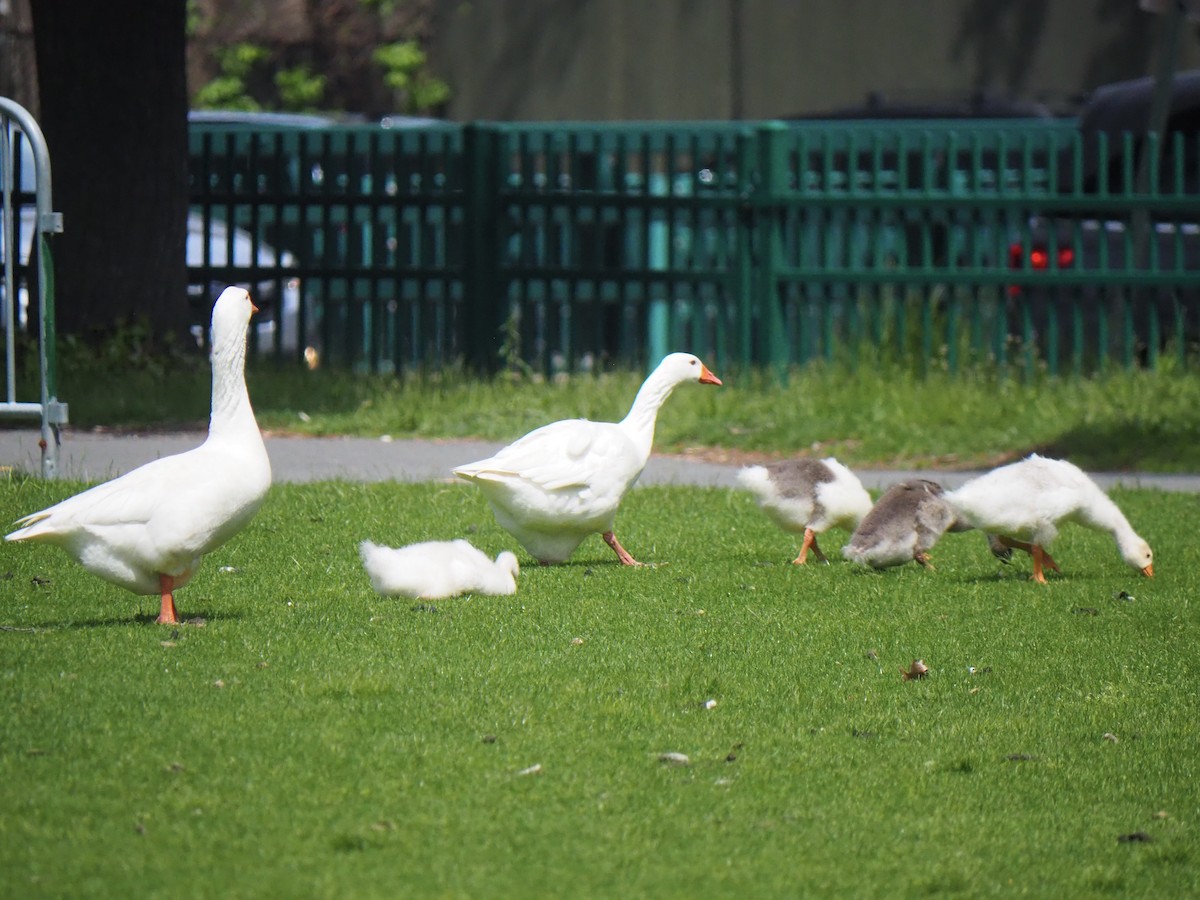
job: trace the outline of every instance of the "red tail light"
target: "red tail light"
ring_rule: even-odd
[[[1051,255],[1045,247],[1035,246],[1028,250],[1028,268],[1035,270],[1046,270],[1050,268]],[[1009,248],[1009,269],[1019,270],[1025,268],[1025,248],[1020,243],[1012,243]],[[1072,266],[1074,261],[1074,250],[1069,247],[1060,247],[1056,253],[1056,268],[1068,268]]]
[[[1029,247],[1026,266],[1026,249],[1021,243],[1012,243],[1009,248],[1009,269],[1014,270],[1023,270],[1027,268],[1031,270],[1044,271],[1050,269],[1051,254],[1044,246]],[[1072,247],[1059,247],[1055,253],[1056,264],[1054,268],[1061,269],[1069,268],[1073,265],[1075,253]],[[1018,296],[1021,292],[1021,287],[1016,285],[1009,285],[1006,292],[1011,296]]]
[[[1014,243],[1009,246],[1008,254],[1009,260],[1009,268],[1013,270],[1022,268],[1023,252],[1022,244]]]

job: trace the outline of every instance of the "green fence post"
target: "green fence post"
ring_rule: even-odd
[[[736,292],[736,313],[737,331],[736,354],[738,365],[749,368],[754,362],[753,331],[754,301],[756,287],[756,268],[754,262],[754,247],[755,211],[752,204],[753,193],[756,189],[756,166],[758,150],[757,133],[748,127],[737,136],[737,181],[741,198],[741,206],[736,217],[736,230],[733,285]]]
[[[665,272],[670,266],[669,230],[668,221],[674,204],[669,195],[672,188],[667,171],[650,173],[645,186],[646,193],[651,197],[664,199],[650,201],[646,215],[647,267],[652,270]],[[657,291],[652,284],[648,301],[647,329],[648,370],[652,370],[669,351],[670,343],[670,309],[669,290],[660,284]],[[663,155],[669,159],[669,154],[665,150]],[[669,162],[665,164],[669,170]]]
[[[755,185],[759,262],[754,300],[759,309],[760,349],[761,361],[771,366],[781,380],[787,380],[788,346],[780,304],[780,272],[784,265],[782,201],[788,187],[787,170],[787,145],[788,129],[783,122],[769,121],[758,128],[759,176]]]
[[[464,346],[467,367],[483,373],[492,373],[499,368],[498,352],[502,336],[502,329],[508,315],[507,294],[499,272],[499,133],[496,126],[483,123],[473,123],[464,128],[464,236],[463,308],[465,323]]]

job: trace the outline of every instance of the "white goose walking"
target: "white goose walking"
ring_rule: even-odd
[[[657,412],[676,386],[686,382],[720,385],[721,381],[695,356],[685,352],[668,354],[642,385],[627,416],[619,423],[594,422],[586,419],[563,420],[536,429],[487,459],[457,467],[452,471],[459,477],[478,485],[489,502],[498,523],[512,534],[533,557],[545,565],[565,561],[588,535],[599,532],[624,565],[640,565],[619,542],[613,530],[618,505],[644,469],[651,453]]]
[[[972,526],[997,535],[1004,545],[1028,551],[1033,559],[1033,580],[1045,584],[1044,567],[1060,570],[1045,548],[1056,538],[1060,522],[1074,522],[1094,530],[1108,532],[1113,536],[1124,561],[1147,577],[1153,576],[1153,554],[1147,542],[1137,535],[1120,509],[1085,472],[1067,461],[1044,458],[1034,454],[1024,460],[1001,467],[970,481],[943,496],[961,519]]]
[[[211,329],[212,403],[208,438],[196,449],[156,460],[17,521],[21,527],[6,536],[7,541],[35,540],[61,547],[91,573],[139,595],[160,595],[159,623],[177,623],[178,617],[173,594],[191,579],[205,555],[239,532],[258,510],[271,484],[270,464],[248,395],[244,377],[247,328],[255,308],[246,290],[228,286],[214,304]]]

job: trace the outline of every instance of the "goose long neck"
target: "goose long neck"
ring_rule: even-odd
[[[259,433],[249,398],[244,375],[246,348],[245,338],[243,334],[240,340],[235,336],[224,336],[221,340],[214,342],[212,353],[212,398],[209,437],[250,430]]]
[[[620,424],[633,440],[645,457],[649,457],[653,443],[656,418],[660,409],[675,387],[675,382],[663,378],[658,371],[650,375],[640,388],[627,415]]]
[[[1136,535],[1128,520],[1115,503],[1100,489],[1096,488],[1090,502],[1080,515],[1082,522],[1096,529],[1108,532],[1120,544],[1136,539]]]

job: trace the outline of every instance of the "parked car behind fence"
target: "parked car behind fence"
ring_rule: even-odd
[[[1166,349],[1170,337],[1179,356],[1188,353],[1200,340],[1200,72],[1177,73],[1171,85],[1164,131],[1149,140],[1146,136],[1155,88],[1154,79],[1144,78],[1105,86],[1094,91],[1078,119],[1078,141],[1062,148],[1046,165],[1055,176],[1053,197],[1014,234],[1008,255],[1012,271],[1041,276],[1009,288],[1010,302],[1024,320],[1022,334],[1063,357],[1112,353],[1120,358],[1144,360]]]

